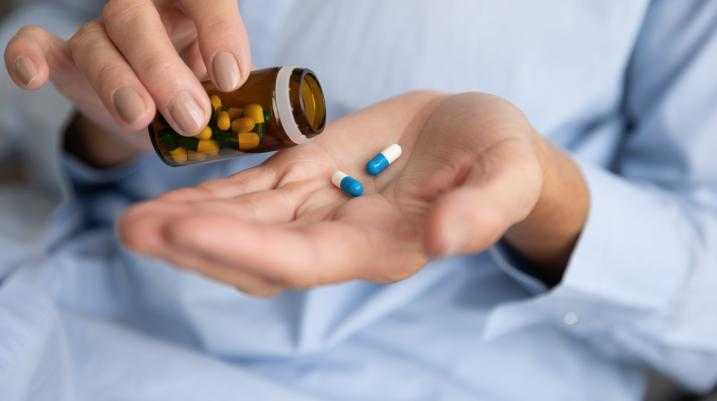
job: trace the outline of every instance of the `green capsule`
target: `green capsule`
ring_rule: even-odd
[[[179,145],[183,147],[188,150],[197,151],[199,141],[197,138],[193,137],[187,137],[179,136],[178,141]]]
[[[159,140],[170,150],[176,149],[179,145],[177,138],[177,134],[169,128],[166,128],[159,132]]]
[[[236,143],[237,139],[235,134],[226,132],[219,132],[214,136],[214,140],[218,143],[221,148],[228,148],[233,149],[236,147]]]
[[[265,123],[261,123],[263,124],[258,124],[255,129],[255,131],[259,136],[262,140],[267,130],[267,124]]]

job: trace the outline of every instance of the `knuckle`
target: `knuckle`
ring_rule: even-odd
[[[231,22],[228,18],[224,18],[221,16],[215,16],[208,19],[205,23],[203,29],[214,38],[217,37],[221,38],[227,36],[229,36],[235,27],[235,24]]]
[[[173,75],[171,73],[174,68],[174,64],[165,57],[157,54],[146,55],[143,60],[139,62],[139,71],[150,80],[155,80],[160,82],[164,81],[166,77]]]
[[[96,36],[97,34],[102,33],[104,29],[101,23],[95,20],[84,23],[78,31],[90,37]]]
[[[28,25],[24,26],[18,30],[16,37],[21,38],[28,38],[37,40],[43,38],[47,36],[47,32],[41,27],[36,25]]]
[[[232,48],[236,45],[237,37],[235,24],[227,18],[214,17],[203,23],[204,24],[200,29],[200,34],[199,39],[201,42],[202,47],[217,49]]]
[[[96,46],[104,34],[102,25],[96,21],[91,21],[86,23],[81,27],[78,30],[69,40],[69,46],[73,54],[86,50],[87,47],[92,46]]]
[[[109,0],[102,10],[101,16],[104,22],[116,26],[124,24],[136,18],[143,13],[143,9],[146,10],[146,1],[138,0]]]
[[[96,75],[94,78],[95,82],[94,84],[97,90],[103,93],[114,90],[116,85],[115,85],[125,72],[124,66],[109,63],[105,63],[98,68]]]

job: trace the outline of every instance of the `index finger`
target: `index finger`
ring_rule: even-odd
[[[375,241],[377,235],[369,235],[349,224],[337,221],[325,222],[299,227],[288,224],[269,224],[238,219],[222,214],[213,214],[187,218],[170,224],[166,228],[167,241],[172,245],[179,247],[228,270],[240,270],[260,274],[288,288],[307,288],[366,277],[367,264],[376,262],[375,255],[384,253],[378,250],[383,241]],[[211,227],[211,230],[197,230],[198,226]]]
[[[300,219],[287,223],[271,223],[233,216],[215,208],[180,220],[165,220],[160,230],[163,234],[163,247],[175,247],[191,253],[229,271],[244,271],[261,275],[287,288],[305,288],[360,279],[384,283],[399,281],[411,275],[427,261],[419,242],[414,239],[416,228],[404,221],[401,213],[380,196],[367,196],[348,201],[347,207],[334,207],[318,219]],[[151,254],[156,251],[145,246],[144,251]]]

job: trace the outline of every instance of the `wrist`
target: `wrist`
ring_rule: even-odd
[[[75,113],[64,132],[64,141],[63,146],[65,151],[94,168],[105,169],[116,167],[130,162],[150,145],[146,134],[142,136],[148,144],[144,144],[142,140],[134,141],[125,138],[121,135],[110,132],[88,119],[79,113]]]
[[[539,270],[539,274],[547,281],[554,283],[559,282],[586,221],[589,209],[589,193],[587,185],[577,164],[564,152],[551,144],[539,134],[534,134],[535,151],[541,165],[543,180],[538,200],[532,210],[524,220],[514,225],[505,233],[504,240]]]

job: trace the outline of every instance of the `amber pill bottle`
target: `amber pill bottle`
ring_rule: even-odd
[[[150,125],[149,135],[156,152],[165,163],[171,166],[179,166],[220,160],[239,156],[243,154],[268,152],[303,144],[322,132],[326,124],[326,109],[324,95],[320,84],[314,73],[310,69],[293,67],[276,67],[252,72],[243,86],[238,90],[227,93],[219,92],[211,83],[203,84],[211,100],[213,112],[209,124],[198,135],[191,137],[182,136],[173,130],[159,113]]]

